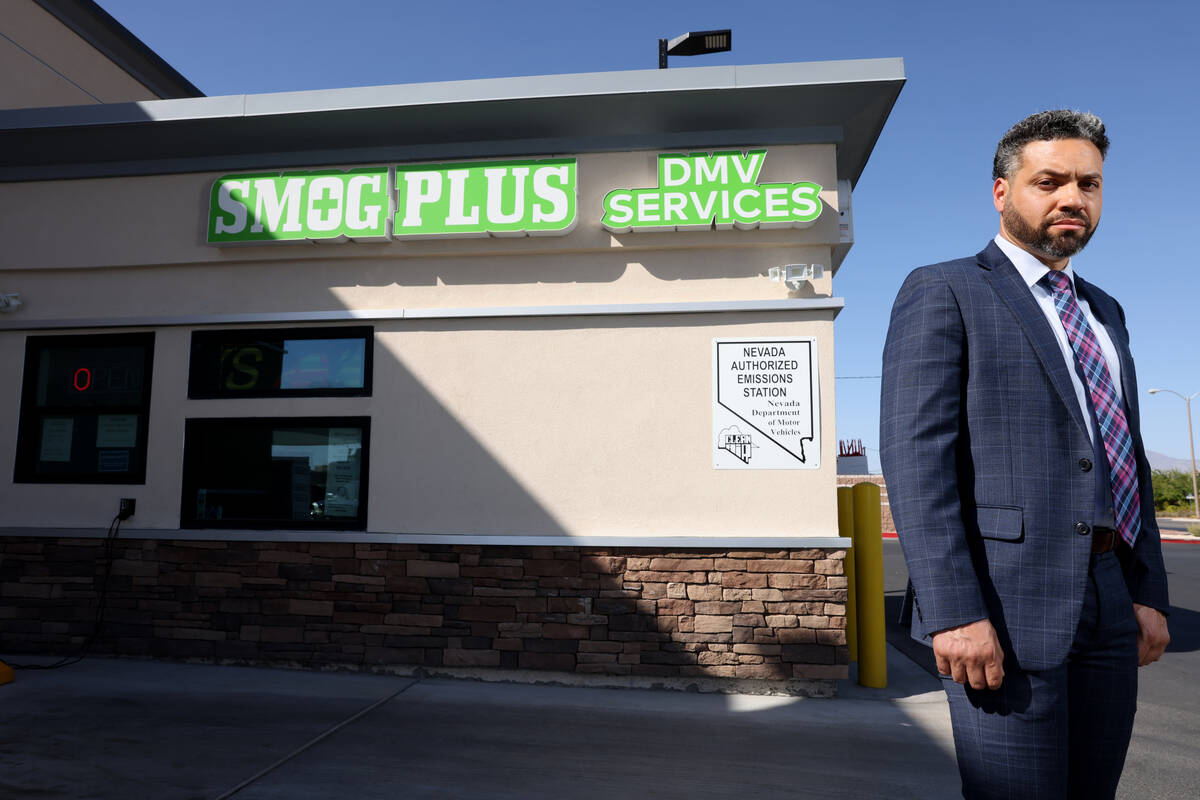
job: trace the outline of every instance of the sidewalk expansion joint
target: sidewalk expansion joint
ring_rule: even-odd
[[[310,749],[322,741],[404,693],[413,686],[422,681],[418,678],[410,681],[394,692],[378,700],[308,741],[262,770],[231,789],[217,796],[214,800],[227,800],[304,752]]]

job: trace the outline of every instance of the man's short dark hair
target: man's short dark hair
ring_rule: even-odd
[[[1020,153],[1026,145],[1034,141],[1048,141],[1066,139],[1081,139],[1089,141],[1097,147],[1103,159],[1106,155],[1109,143],[1102,120],[1097,116],[1088,112],[1060,109],[1040,112],[1023,119],[1007,131],[998,144],[995,154],[993,168],[993,180],[1003,177],[1008,178],[1020,168]]]

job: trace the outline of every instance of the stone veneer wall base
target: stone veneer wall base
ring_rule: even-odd
[[[578,685],[829,696],[848,670],[845,624],[846,582],[842,549],[734,550],[726,548],[668,552],[652,548],[545,547],[125,539],[117,540],[103,631],[92,647],[92,654],[245,664]],[[0,652],[62,654],[76,650],[90,632],[104,567],[102,540],[25,537],[0,539]]]

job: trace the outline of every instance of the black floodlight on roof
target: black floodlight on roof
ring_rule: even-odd
[[[669,40],[665,39],[659,39],[659,69],[667,69],[667,55],[690,56],[731,51],[731,29],[689,32]]]

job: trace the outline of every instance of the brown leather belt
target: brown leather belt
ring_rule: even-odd
[[[1116,547],[1117,542],[1121,541],[1118,533],[1114,529],[1101,527],[1096,527],[1093,529],[1092,548],[1092,554],[1106,553],[1112,550]]]

